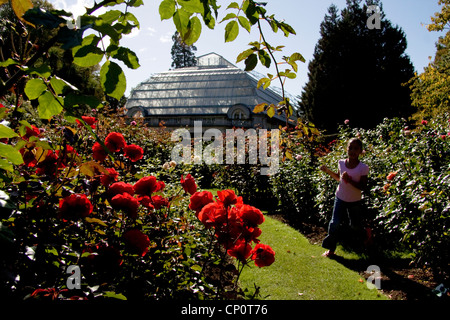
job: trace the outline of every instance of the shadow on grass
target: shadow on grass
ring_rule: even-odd
[[[437,301],[450,300],[448,297],[442,299],[437,297],[431,290],[438,285],[432,282],[421,280],[422,271],[417,268],[411,268],[410,263],[411,260],[407,258],[389,257],[369,257],[371,258],[362,257],[358,259],[337,255],[329,258],[341,264],[347,268],[356,271],[367,280],[372,274],[366,271],[370,265],[375,265],[379,267],[381,275],[381,290],[392,299],[397,300],[420,301]],[[424,284],[426,282],[428,286]]]

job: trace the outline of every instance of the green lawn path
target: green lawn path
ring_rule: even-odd
[[[320,256],[325,250],[319,245],[313,245],[301,234],[291,227],[271,217],[266,215],[265,222],[259,227],[262,229],[261,242],[271,246],[276,253],[274,262],[270,267],[258,268],[252,263],[250,268],[245,268],[240,279],[240,284],[243,289],[247,288],[250,292],[254,292],[255,284],[260,287],[260,299],[271,300],[383,300],[388,298],[377,290],[369,290],[359,274],[345,267],[336,261]]]

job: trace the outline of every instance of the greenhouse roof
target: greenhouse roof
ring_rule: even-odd
[[[258,80],[255,76],[240,69],[216,53],[209,53],[198,58],[198,65],[194,67],[188,67],[171,70],[153,75],[147,80],[139,84],[131,93],[126,105],[128,109],[135,107],[143,108],[147,116],[178,116],[201,115],[221,115],[226,114],[230,107],[238,104],[245,105],[252,110],[255,105],[264,102],[277,105],[282,99],[281,95],[270,88],[265,90],[256,88]]]

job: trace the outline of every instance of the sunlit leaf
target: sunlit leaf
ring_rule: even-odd
[[[0,138],[9,138],[18,137],[18,134],[17,134],[10,128],[2,124],[0,124]]]
[[[33,8],[33,4],[31,0],[12,0],[11,3],[12,8],[17,17],[22,21],[27,22],[25,23],[32,24],[23,19],[23,16],[28,10]]]
[[[239,26],[237,21],[233,20],[228,23],[225,28],[225,42],[231,42],[235,40],[239,33]]]
[[[43,119],[49,119],[54,116],[60,114],[63,109],[63,99],[60,97],[54,97],[52,93],[48,91],[47,91],[41,95],[38,99],[39,103],[38,110],[39,116]]]
[[[165,0],[161,2],[159,8],[159,12],[161,19],[162,20],[171,19],[175,12],[175,1],[173,0]]]
[[[43,92],[47,90],[47,86],[42,79],[32,79],[27,82],[27,83],[25,87],[25,93],[30,100],[37,99]]]
[[[265,110],[265,106],[267,106],[267,103],[261,103],[257,105],[256,105],[254,109],[253,110],[254,113],[259,113],[264,111]]]
[[[106,94],[118,100],[120,100],[125,92],[126,88],[126,79],[122,69],[116,62],[106,61],[101,68],[100,73],[100,79],[102,87],[105,93]]]

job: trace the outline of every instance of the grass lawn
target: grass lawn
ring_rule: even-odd
[[[271,246],[276,253],[274,262],[270,267],[260,268],[251,263],[249,268],[245,268],[240,279],[241,287],[251,292],[255,292],[255,284],[260,287],[260,299],[271,300],[352,300],[356,299],[367,300],[382,300],[389,299],[377,290],[369,290],[364,279],[356,272],[348,269],[336,261],[320,256],[325,251],[320,245],[313,245],[301,234],[291,227],[266,215],[265,222],[259,227],[262,229],[261,242]]]

